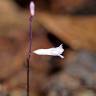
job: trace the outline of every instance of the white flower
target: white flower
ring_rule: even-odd
[[[38,55],[45,55],[58,56],[62,58],[63,58],[65,57],[61,55],[64,51],[62,44],[59,46],[60,47],[46,49],[39,49],[32,52]]]
[[[30,10],[31,16],[34,16],[35,14],[35,5],[33,1],[31,1],[30,4]]]

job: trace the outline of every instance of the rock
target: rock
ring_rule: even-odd
[[[75,96],[96,96],[96,94],[91,90],[83,90],[85,91],[81,91],[74,95]]]

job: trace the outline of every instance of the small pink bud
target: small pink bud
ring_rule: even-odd
[[[34,16],[35,14],[35,5],[33,1],[31,1],[30,4],[30,10],[31,16]]]

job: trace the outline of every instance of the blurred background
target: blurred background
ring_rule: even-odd
[[[96,96],[96,0],[34,0],[34,1],[36,5],[36,14],[33,19],[32,26],[33,31],[32,46],[32,50],[35,50],[41,48],[45,48],[56,47],[60,45],[62,43],[65,50],[63,55],[66,58],[62,59],[58,57],[46,56],[40,56],[33,54],[32,55],[30,66],[30,96]],[[26,59],[28,55],[28,45],[29,19],[30,14],[29,9],[29,4],[31,0],[0,0],[0,96],[27,96],[26,91],[27,79],[26,64]]]

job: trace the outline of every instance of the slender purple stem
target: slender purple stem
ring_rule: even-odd
[[[29,59],[30,61],[32,50],[32,16],[30,16],[29,21]]]
[[[32,16],[30,16],[29,21],[29,51],[27,61],[27,96],[29,96],[30,89],[29,82],[30,84],[29,80],[30,76],[29,77],[30,73],[30,69],[29,71],[30,67],[30,63],[32,50]]]

